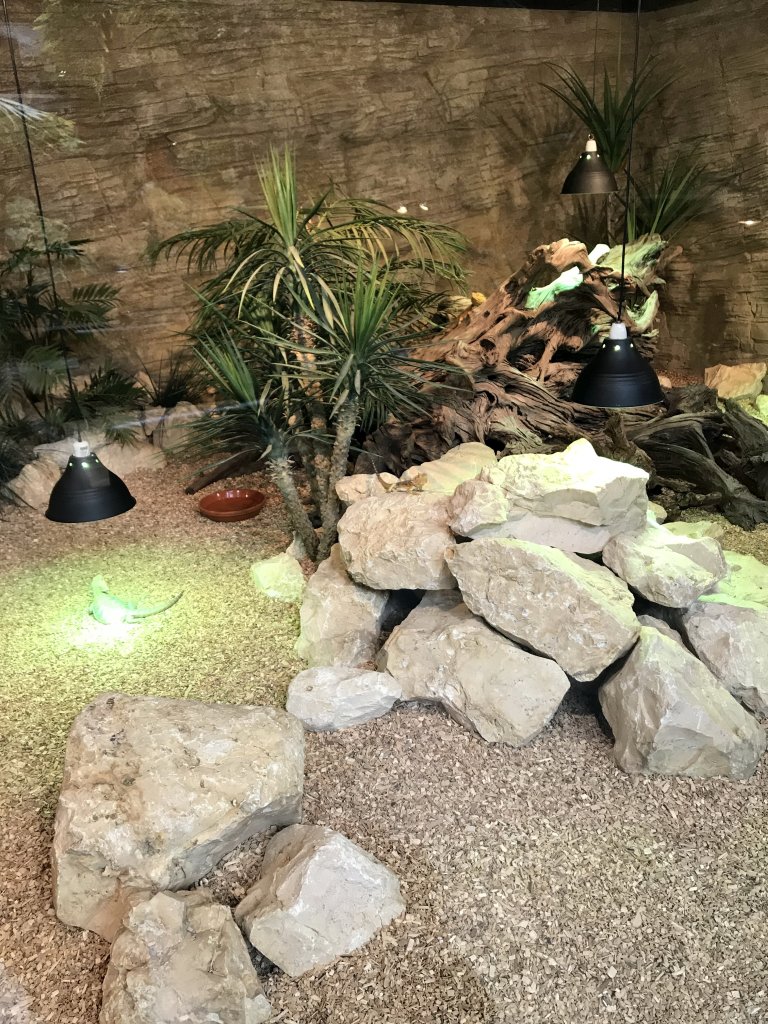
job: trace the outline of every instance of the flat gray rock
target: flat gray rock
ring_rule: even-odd
[[[633,611],[633,599],[628,587],[606,568],[572,554],[524,541],[486,538],[455,546],[446,557],[469,609],[512,640],[554,660],[567,674],[579,681],[592,680],[630,649],[638,635],[640,626]]]
[[[331,731],[356,726],[386,714],[401,696],[401,685],[387,672],[366,671],[342,666],[310,668],[298,674],[289,685],[286,705],[287,711],[300,720],[309,731]]]
[[[699,658],[715,676],[734,696],[759,715],[768,716],[768,607],[743,607],[735,604],[699,601],[692,606],[683,618],[683,625],[689,642]]]
[[[365,945],[376,933],[405,911],[398,879],[387,867],[340,833],[315,825],[295,825],[281,831],[267,846],[261,877],[235,910],[235,917],[252,945],[291,977],[297,978],[314,969],[327,966]]]
[[[642,530],[622,534],[611,539],[604,548],[602,556],[604,563],[644,598],[665,607],[686,608],[712,588],[729,573],[719,542],[709,537],[697,538],[674,534],[663,525],[648,523]]]
[[[455,583],[444,557],[446,548],[454,542],[447,524],[447,499],[439,494],[395,492],[378,497],[363,498],[348,507],[338,524],[339,542],[348,573],[359,584],[378,590],[407,589],[434,590],[451,588]]]
[[[301,631],[296,647],[297,654],[312,666],[359,665],[371,660],[375,654],[388,600],[388,592],[362,586],[352,580],[346,570],[340,546],[336,544],[332,549],[329,558],[322,562],[307,582],[300,611]]]
[[[292,716],[276,709],[113,694],[100,696],[75,719],[66,748],[64,780],[56,814],[52,855],[55,909],[63,923],[94,931],[111,941],[126,910],[139,898],[158,891],[188,888],[209,872],[225,854],[250,837],[273,826],[297,822],[301,817],[304,745],[302,724]]]
[[[162,892],[136,906],[127,914],[124,926],[113,943],[108,970],[104,980],[100,1024],[260,1024],[269,1020],[272,1012],[250,958],[246,944],[227,907],[214,903],[207,890],[199,889],[188,893]]]
[[[378,658],[378,664],[392,674],[402,686],[404,699],[438,703],[460,724],[477,732],[484,740],[520,746],[532,740],[551,720],[569,687],[567,676],[554,662],[527,652],[493,630],[481,619],[472,614],[455,591],[430,593],[391,634]]]
[[[603,711],[615,737],[614,755],[617,763],[626,772],[696,777],[724,776],[733,779],[745,779],[752,775],[765,748],[766,739],[764,731],[702,663],[676,642],[655,629],[644,626],[637,644],[624,665],[600,690],[599,697]]]

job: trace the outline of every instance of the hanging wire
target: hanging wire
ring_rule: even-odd
[[[596,98],[597,72],[598,33],[600,13],[600,0],[596,0],[596,10],[594,36],[593,63],[593,71],[592,94],[594,100]]]
[[[637,5],[635,29],[635,44],[631,85],[630,129],[627,154],[625,204],[622,248],[621,275],[617,318],[617,322],[621,320],[625,298],[625,272],[626,250],[628,243],[629,214],[632,180],[631,175],[633,144],[635,121],[635,102],[637,82],[641,8],[642,0],[638,0]]]
[[[45,257],[50,281],[52,298],[52,308],[49,323],[49,330],[53,333],[56,322],[60,317],[60,307],[47,231],[46,223],[34,158],[25,104],[23,98],[18,67],[13,42],[13,33],[6,0],[0,0],[2,4],[4,28],[9,50],[15,88],[19,106],[19,112],[33,186]],[[80,422],[82,412],[73,380],[66,347],[61,341],[60,346],[64,360],[70,398],[78,413],[77,436],[81,440]]]

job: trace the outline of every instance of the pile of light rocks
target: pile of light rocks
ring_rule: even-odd
[[[55,912],[63,923],[96,932],[113,944],[104,985],[100,1024],[176,1024],[180,1021],[259,1024],[273,1015],[251,958],[251,946],[293,978],[323,968],[358,949],[404,910],[398,879],[386,866],[344,836],[325,827],[301,823],[304,764],[304,728],[294,716],[278,709],[104,694],[77,717],[67,744],[64,780],[56,815],[52,856]],[[261,872],[235,911],[215,901],[201,882],[233,848],[265,832],[276,832],[267,844]]]
[[[710,524],[661,524],[646,497],[647,474],[641,469],[597,456],[587,440],[578,440],[561,453],[514,455],[497,460],[491,450],[476,444],[458,446],[447,460],[418,467],[419,488],[406,486],[417,471],[396,482],[374,475],[345,478],[337,489],[347,507],[339,525],[339,543],[309,581],[303,598],[298,652],[310,665],[290,684],[287,708],[311,730],[347,728],[383,714],[402,701],[434,702],[488,742],[527,744],[549,723],[570,686],[595,688],[614,737],[616,763],[627,772],[742,778],[752,775],[766,745],[765,732],[753,714],[768,715],[768,568],[751,558],[723,551]]]

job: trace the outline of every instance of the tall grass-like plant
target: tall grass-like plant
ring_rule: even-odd
[[[213,274],[200,288],[198,307],[190,331],[213,382],[226,398],[224,408],[194,427],[191,454],[210,455],[247,449],[262,453],[311,557],[324,557],[334,541],[339,511],[334,485],[344,473],[356,429],[388,415],[423,407],[427,399],[417,388],[428,368],[408,356],[412,341],[435,329],[430,316],[437,307],[437,295],[424,285],[426,280],[462,281],[464,275],[458,261],[467,244],[461,235],[448,227],[398,213],[373,200],[352,198],[331,187],[306,204],[300,200],[293,156],[275,151],[258,171],[265,215],[244,214],[209,227],[182,232],[154,246],[149,258],[174,257],[186,260],[188,271]],[[302,513],[293,472],[297,457],[305,468],[311,496],[311,511]]]
[[[716,189],[708,180],[704,166],[693,158],[674,154],[664,164],[658,174],[652,172],[647,182],[633,180],[633,190],[630,205],[628,227],[630,241],[644,234],[662,235],[668,239],[673,238],[690,222],[700,216],[710,205]]]
[[[672,77],[658,79],[655,74],[656,68],[654,61],[647,61],[638,72],[637,77],[623,90],[618,83],[612,83],[608,71],[604,70],[602,92],[593,92],[580,75],[571,67],[552,63],[548,66],[554,71],[560,82],[559,86],[545,84],[546,88],[563,101],[570,110],[580,119],[595,138],[601,156],[611,171],[617,173],[623,169],[627,157],[630,133],[633,125],[653,102],[671,83]],[[634,93],[634,123],[632,116],[632,103]]]

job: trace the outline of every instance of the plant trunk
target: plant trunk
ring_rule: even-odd
[[[309,557],[314,560],[317,556],[317,537],[301,500],[288,458],[277,458],[269,460],[269,474],[283,497],[292,524],[303,543]]]
[[[320,488],[316,470],[316,456],[315,447],[311,439],[305,437],[297,439],[297,445],[306,477],[309,486],[312,504],[318,516],[322,514],[323,492]]]
[[[342,407],[336,419],[336,432],[322,513],[322,528],[318,553],[318,560],[326,559],[337,536],[337,526],[340,515],[340,506],[335,487],[337,482],[346,475],[349,452],[359,413],[359,399],[349,399]]]

